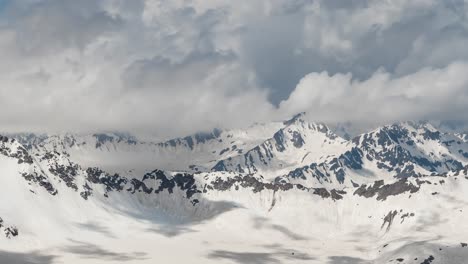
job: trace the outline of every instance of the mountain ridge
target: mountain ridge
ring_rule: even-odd
[[[41,256],[48,252],[61,256],[66,263],[87,263],[91,260],[117,262],[151,263],[158,258],[168,262],[182,260],[183,256],[191,256],[198,263],[230,263],[230,258],[211,259],[212,254],[244,254],[246,242],[252,251],[261,243],[269,243],[260,252],[273,252],[266,260],[263,253],[254,253],[248,257],[279,263],[335,263],[339,255],[345,260],[356,259],[357,263],[385,263],[399,259],[408,260],[432,258],[454,264],[468,256],[461,245],[468,234],[464,231],[450,226],[462,227],[467,215],[468,166],[467,143],[460,134],[440,131],[428,122],[404,122],[383,126],[348,140],[339,137],[326,124],[310,122],[301,114],[288,121],[254,126],[248,132],[240,130],[220,131],[194,138],[192,146],[187,139],[181,138],[170,143],[144,143],[117,135],[94,134],[80,137],[69,136],[18,137],[0,136],[0,185],[4,187],[0,201],[0,261],[4,252],[35,252]],[[211,170],[210,164],[247,154],[262,145],[271,147],[272,154],[265,167],[274,167],[281,161],[297,161],[286,169],[269,175],[261,171]],[[165,155],[176,163],[175,171],[160,168],[156,159]],[[183,250],[184,254],[171,254],[167,245]],[[315,147],[319,155],[302,158]],[[131,253],[120,255],[109,250],[125,250]],[[197,164],[192,155],[200,155],[203,163]],[[330,146],[340,146],[332,153],[325,149]],[[93,254],[88,248],[99,249],[103,254]],[[146,156],[149,162],[135,162]],[[410,231],[413,237],[401,240]],[[211,239],[222,236],[222,243]],[[119,163],[124,163],[120,170],[114,166]],[[243,235],[247,232],[250,237],[247,241]],[[193,242],[204,246],[194,247]],[[106,158],[114,163],[106,164]],[[187,163],[197,167],[188,168]]]

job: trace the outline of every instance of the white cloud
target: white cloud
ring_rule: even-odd
[[[125,1],[121,0],[37,0],[31,1],[10,1],[0,18],[0,122],[4,130],[124,130],[168,136],[179,135],[213,127],[246,125],[254,121],[273,119],[305,110],[313,112],[318,119],[357,119],[464,118],[467,88],[463,71],[468,57],[465,46],[468,42],[467,12],[466,3],[460,1],[406,0],[389,1],[365,0],[342,1],[334,0],[296,0],[292,1],[270,0],[247,1],[211,0],[174,1],[148,0]],[[273,105],[281,102],[278,109]]]
[[[464,62],[455,62],[444,68],[440,69],[425,68],[415,73],[400,77],[396,77],[382,70],[376,72],[368,79],[363,81],[353,80],[351,74],[338,74],[331,76],[326,72],[308,74],[303,78],[287,100],[283,101],[280,105],[279,112],[290,114],[303,111],[307,111],[313,119],[338,121],[342,120],[379,121],[387,121],[421,119],[440,119],[449,118],[467,120],[466,114],[468,107],[468,63]]]

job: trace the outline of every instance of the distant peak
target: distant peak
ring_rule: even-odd
[[[417,121],[408,121],[398,122],[392,125],[394,126],[410,128],[415,129],[422,129],[432,131],[437,131],[437,130],[432,123],[427,120],[421,120]]]
[[[283,124],[287,126],[292,124],[298,121],[304,121],[304,118],[306,114],[306,112],[301,112],[295,115],[290,119],[283,122]]]

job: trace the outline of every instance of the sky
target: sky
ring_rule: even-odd
[[[468,0],[170,0],[0,0],[0,122],[4,131],[61,132],[123,131],[167,137],[177,136],[218,127],[223,128],[244,126],[252,123],[283,119],[305,110],[313,120],[334,122],[351,121],[380,122],[417,119],[468,120]]]

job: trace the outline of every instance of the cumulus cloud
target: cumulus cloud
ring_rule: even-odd
[[[285,113],[294,113],[302,111],[308,112],[312,119],[328,121],[340,121],[344,120],[361,121],[390,121],[418,119],[442,119],[467,120],[466,113],[468,109],[468,76],[464,73],[468,71],[468,62],[455,62],[442,69],[424,68],[417,72],[400,77],[396,77],[382,70],[376,72],[369,79],[362,81],[352,79],[352,74],[338,74],[331,76],[326,72],[308,74],[300,82],[289,98],[281,103],[279,110]]]
[[[290,1],[274,0],[177,0],[173,1],[151,0],[29,0],[19,1],[3,0],[0,5],[0,120],[4,131],[77,131],[120,130],[169,137],[217,127],[230,127],[247,125],[255,121],[268,121],[306,110],[319,120],[465,119],[467,87],[466,75],[468,56],[466,47],[468,43],[467,0],[403,0],[392,1],[370,0],[294,0]]]

